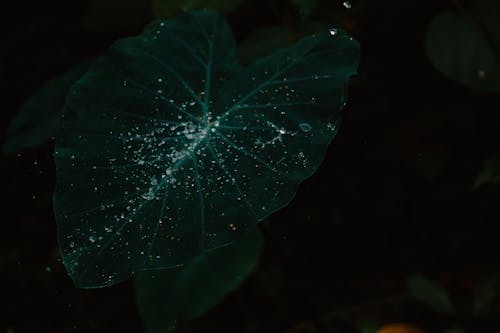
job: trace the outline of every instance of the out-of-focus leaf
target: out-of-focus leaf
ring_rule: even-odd
[[[364,318],[360,320],[357,322],[358,332],[361,333],[375,333],[377,332],[379,327],[380,327],[380,323],[379,319],[372,317],[368,317],[370,318]]]
[[[120,34],[123,32],[134,31],[142,28],[152,19],[152,9],[151,0],[93,0],[86,14],[83,19],[82,26],[87,30],[94,33],[105,34],[113,33],[114,34]]]
[[[333,35],[329,30],[301,40],[290,48],[282,49],[245,67],[238,63],[235,56],[235,44],[231,29],[221,15],[209,11],[183,12],[175,19],[154,22],[139,36],[120,40],[74,85],[68,95],[54,154],[57,171],[54,210],[58,226],[58,238],[65,266],[78,287],[94,288],[115,284],[142,270],[161,269],[187,263],[205,251],[230,243],[238,235],[287,205],[293,198],[301,182],[312,175],[322,163],[328,147],[338,131],[341,111],[346,104],[346,84],[357,69],[359,58],[359,44],[340,29]]]
[[[243,63],[248,63],[267,55],[274,51],[292,44],[295,42],[295,38],[292,32],[284,27],[278,26],[269,26],[265,27],[259,27],[252,32],[239,47],[237,52],[239,61]]]
[[[483,7],[479,6],[469,12],[461,11],[446,11],[437,15],[431,22],[427,32],[426,41],[426,47],[429,58],[435,68],[448,77],[476,90],[493,93],[500,93],[500,11],[488,10]]]
[[[489,278],[478,284],[475,290],[473,306],[473,311],[476,316],[487,314],[491,309],[493,303],[499,294],[500,290],[500,276],[495,276]]]
[[[175,0],[152,0],[153,2],[155,16],[158,18],[170,18],[178,12],[182,10],[206,10],[229,11],[234,9],[240,5],[244,0],[181,0],[183,1]]]
[[[248,233],[232,244],[203,254],[183,269],[179,268],[152,272],[142,272],[137,275],[135,286],[137,303],[148,333],[166,333],[174,328],[176,319],[193,319],[202,315],[218,303],[230,292],[235,289],[245,280],[247,276],[257,265],[262,246],[262,239],[258,227],[253,227]]]
[[[425,332],[418,327],[410,324],[402,323],[391,323],[393,324],[388,324],[384,325],[375,332],[380,333],[423,333]]]
[[[484,163],[482,168],[476,179],[474,186],[476,188],[478,188],[485,184],[495,184],[500,183],[500,156],[495,156],[497,157],[492,157],[487,159]]]
[[[307,19],[311,14],[318,4],[318,0],[292,0],[292,2],[296,7],[299,11],[303,19]]]
[[[451,314],[455,313],[454,306],[447,291],[443,287],[431,280],[423,276],[411,276],[406,280],[407,287],[411,295],[417,300],[428,305],[437,312],[444,314]]]
[[[415,166],[418,173],[424,178],[428,181],[433,181],[440,177],[443,173],[445,169],[446,163],[449,158],[449,153],[444,150],[432,150],[430,149],[419,155],[416,161]]]
[[[24,103],[9,125],[3,148],[4,153],[12,153],[47,143],[51,138],[55,136],[59,123],[59,118],[62,111],[67,93],[70,87],[86,72],[92,61],[86,61],[79,65],[72,68],[62,75],[52,79],[43,85],[29,98]]]
[[[239,61],[246,64],[267,55],[281,48],[287,47],[291,45],[301,38],[307,36],[326,31],[330,28],[326,24],[319,22],[304,22],[296,32],[282,26],[266,26],[256,28],[240,45],[237,52]]]

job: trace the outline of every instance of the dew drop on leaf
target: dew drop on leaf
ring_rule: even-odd
[[[134,272],[184,265],[203,253],[229,243],[260,221],[289,203],[301,182],[316,170],[336,131],[328,122],[338,123],[345,98],[345,84],[356,71],[359,58],[359,45],[340,29],[327,29],[246,67],[241,66],[234,55],[236,46],[229,26],[218,13],[207,11],[182,13],[182,18],[152,23],[140,36],[120,40],[71,89],[64,112],[55,157],[58,175],[54,204],[63,261],[76,284],[83,287],[102,287],[124,280]]]
[[[301,123],[300,125],[299,123],[299,128],[304,132],[310,132],[312,130],[312,126],[308,123]]]

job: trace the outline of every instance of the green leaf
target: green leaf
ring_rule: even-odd
[[[481,6],[471,12],[459,11],[446,11],[436,16],[430,24],[426,38],[426,45],[428,56],[435,68],[448,77],[476,90],[485,92],[500,93],[500,15],[498,11],[487,10]]]
[[[88,70],[91,61],[87,61],[69,70],[62,75],[52,79],[43,85],[28,99],[24,103],[18,112],[12,120],[7,130],[7,136],[3,146],[4,153],[14,153],[29,148],[45,144],[56,134],[59,123],[59,117],[62,110],[68,89]]]
[[[238,235],[290,202],[302,181],[313,174],[322,162],[328,146],[338,129],[339,113],[346,101],[346,82],[355,73],[358,62],[358,43],[339,31],[334,36],[328,31],[302,40],[293,47],[281,50],[244,68],[235,61],[235,47],[231,30],[223,18],[213,12],[182,13],[177,19],[153,23],[140,36],[119,41],[70,91],[62,119],[61,131],[56,146],[57,184],[55,194],[55,214],[58,225],[58,237],[64,264],[77,285],[81,287],[100,287],[119,282],[137,271],[166,268],[186,263],[205,251],[231,242]]]
[[[486,315],[491,309],[491,307],[496,298],[497,298],[500,291],[500,276],[493,276],[483,281],[476,287],[474,297],[473,307],[473,311],[476,316]]]
[[[135,286],[137,303],[148,333],[165,333],[173,329],[177,318],[188,319],[193,319],[202,315],[218,303],[230,292],[238,287],[257,265],[262,247],[262,238],[258,228],[252,227],[246,235],[232,244],[203,254],[183,269],[176,269],[147,272],[142,272],[137,275]]]
[[[475,181],[474,188],[478,188],[486,184],[496,184],[500,183],[500,157],[497,156],[489,158],[485,161],[483,166]]]
[[[455,313],[455,309],[446,289],[433,281],[423,276],[411,276],[406,281],[408,290],[413,297],[417,300],[428,305],[437,312],[444,314],[451,314]]]
[[[194,10],[196,9],[226,11],[230,11],[234,9],[240,5],[244,0],[186,0],[182,1],[176,0],[153,0],[154,11],[157,18],[169,18],[176,14],[182,10]]]

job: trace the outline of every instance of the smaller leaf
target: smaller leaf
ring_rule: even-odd
[[[478,285],[475,290],[474,300],[473,307],[473,311],[476,316],[480,316],[488,313],[490,310],[493,303],[497,297],[500,291],[500,276],[495,276],[487,279]]]
[[[143,272],[138,274],[136,280],[136,298],[139,309],[149,333],[166,333],[174,328],[176,319],[194,319],[204,314],[223,299],[227,294],[238,287],[255,267],[258,262],[263,243],[261,234],[257,227],[253,227],[247,234],[230,245],[204,253],[183,269],[179,268],[159,271]]]
[[[429,25],[426,38],[426,47],[429,59],[436,69],[449,78],[478,91],[494,93],[500,93],[500,60],[499,56],[500,46],[500,15],[482,10],[476,10],[472,12],[446,11],[436,16]]]
[[[72,85],[85,73],[90,66],[91,61],[86,61],[72,68],[62,75],[54,78],[50,80],[40,87],[30,98],[26,100],[12,120],[7,130],[7,136],[3,146],[3,151],[8,154],[17,152],[27,148],[38,146],[49,142],[50,138],[54,136],[57,131],[59,120],[59,116],[63,108],[67,92]]]
[[[495,184],[500,183],[500,157],[497,156],[489,158],[485,161],[482,169],[478,175],[475,182],[474,187],[476,189],[486,184]]]
[[[443,287],[427,278],[423,276],[411,276],[406,280],[407,287],[411,295],[417,300],[428,305],[437,312],[444,314],[451,314],[455,313],[455,309],[447,291]]]

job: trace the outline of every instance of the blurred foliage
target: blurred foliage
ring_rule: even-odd
[[[483,185],[488,184],[495,184],[500,183],[500,157],[498,156],[488,158],[484,161],[483,166],[478,175],[475,182],[474,187],[478,188]]]
[[[356,326],[359,333],[377,333],[381,327],[380,323],[378,319],[373,317],[368,317],[370,318],[363,318],[359,320],[358,321]]]
[[[263,241],[258,228],[254,227],[244,236],[230,245],[205,253],[183,268],[138,273],[135,284],[137,304],[148,333],[167,333],[174,329],[178,320],[191,320],[202,315],[219,302],[231,291],[239,286],[246,278],[249,273],[256,268],[261,252]]]
[[[426,43],[428,55],[434,66],[446,76],[472,88],[481,91],[495,93],[500,93],[500,4],[494,6],[492,1],[477,0],[470,10],[465,10],[456,0],[457,10],[448,10],[437,15],[432,21],[427,32]]]
[[[436,311],[443,314],[448,315],[455,313],[455,308],[446,289],[441,286],[437,283],[423,276],[410,276],[407,280],[407,286],[410,293],[414,298],[426,304]]]
[[[18,152],[22,150],[47,143],[52,138],[55,136],[59,125],[59,117],[65,102],[67,92],[73,83],[78,80],[89,67],[92,61],[86,61],[72,68],[62,75],[52,79],[44,84],[28,99],[24,103],[19,111],[11,121],[7,130],[7,136],[3,146],[4,153],[11,153]]]
[[[473,313],[477,316],[487,315],[491,311],[495,301],[497,300],[500,292],[500,276],[494,275],[480,282],[475,289],[473,305]]]

